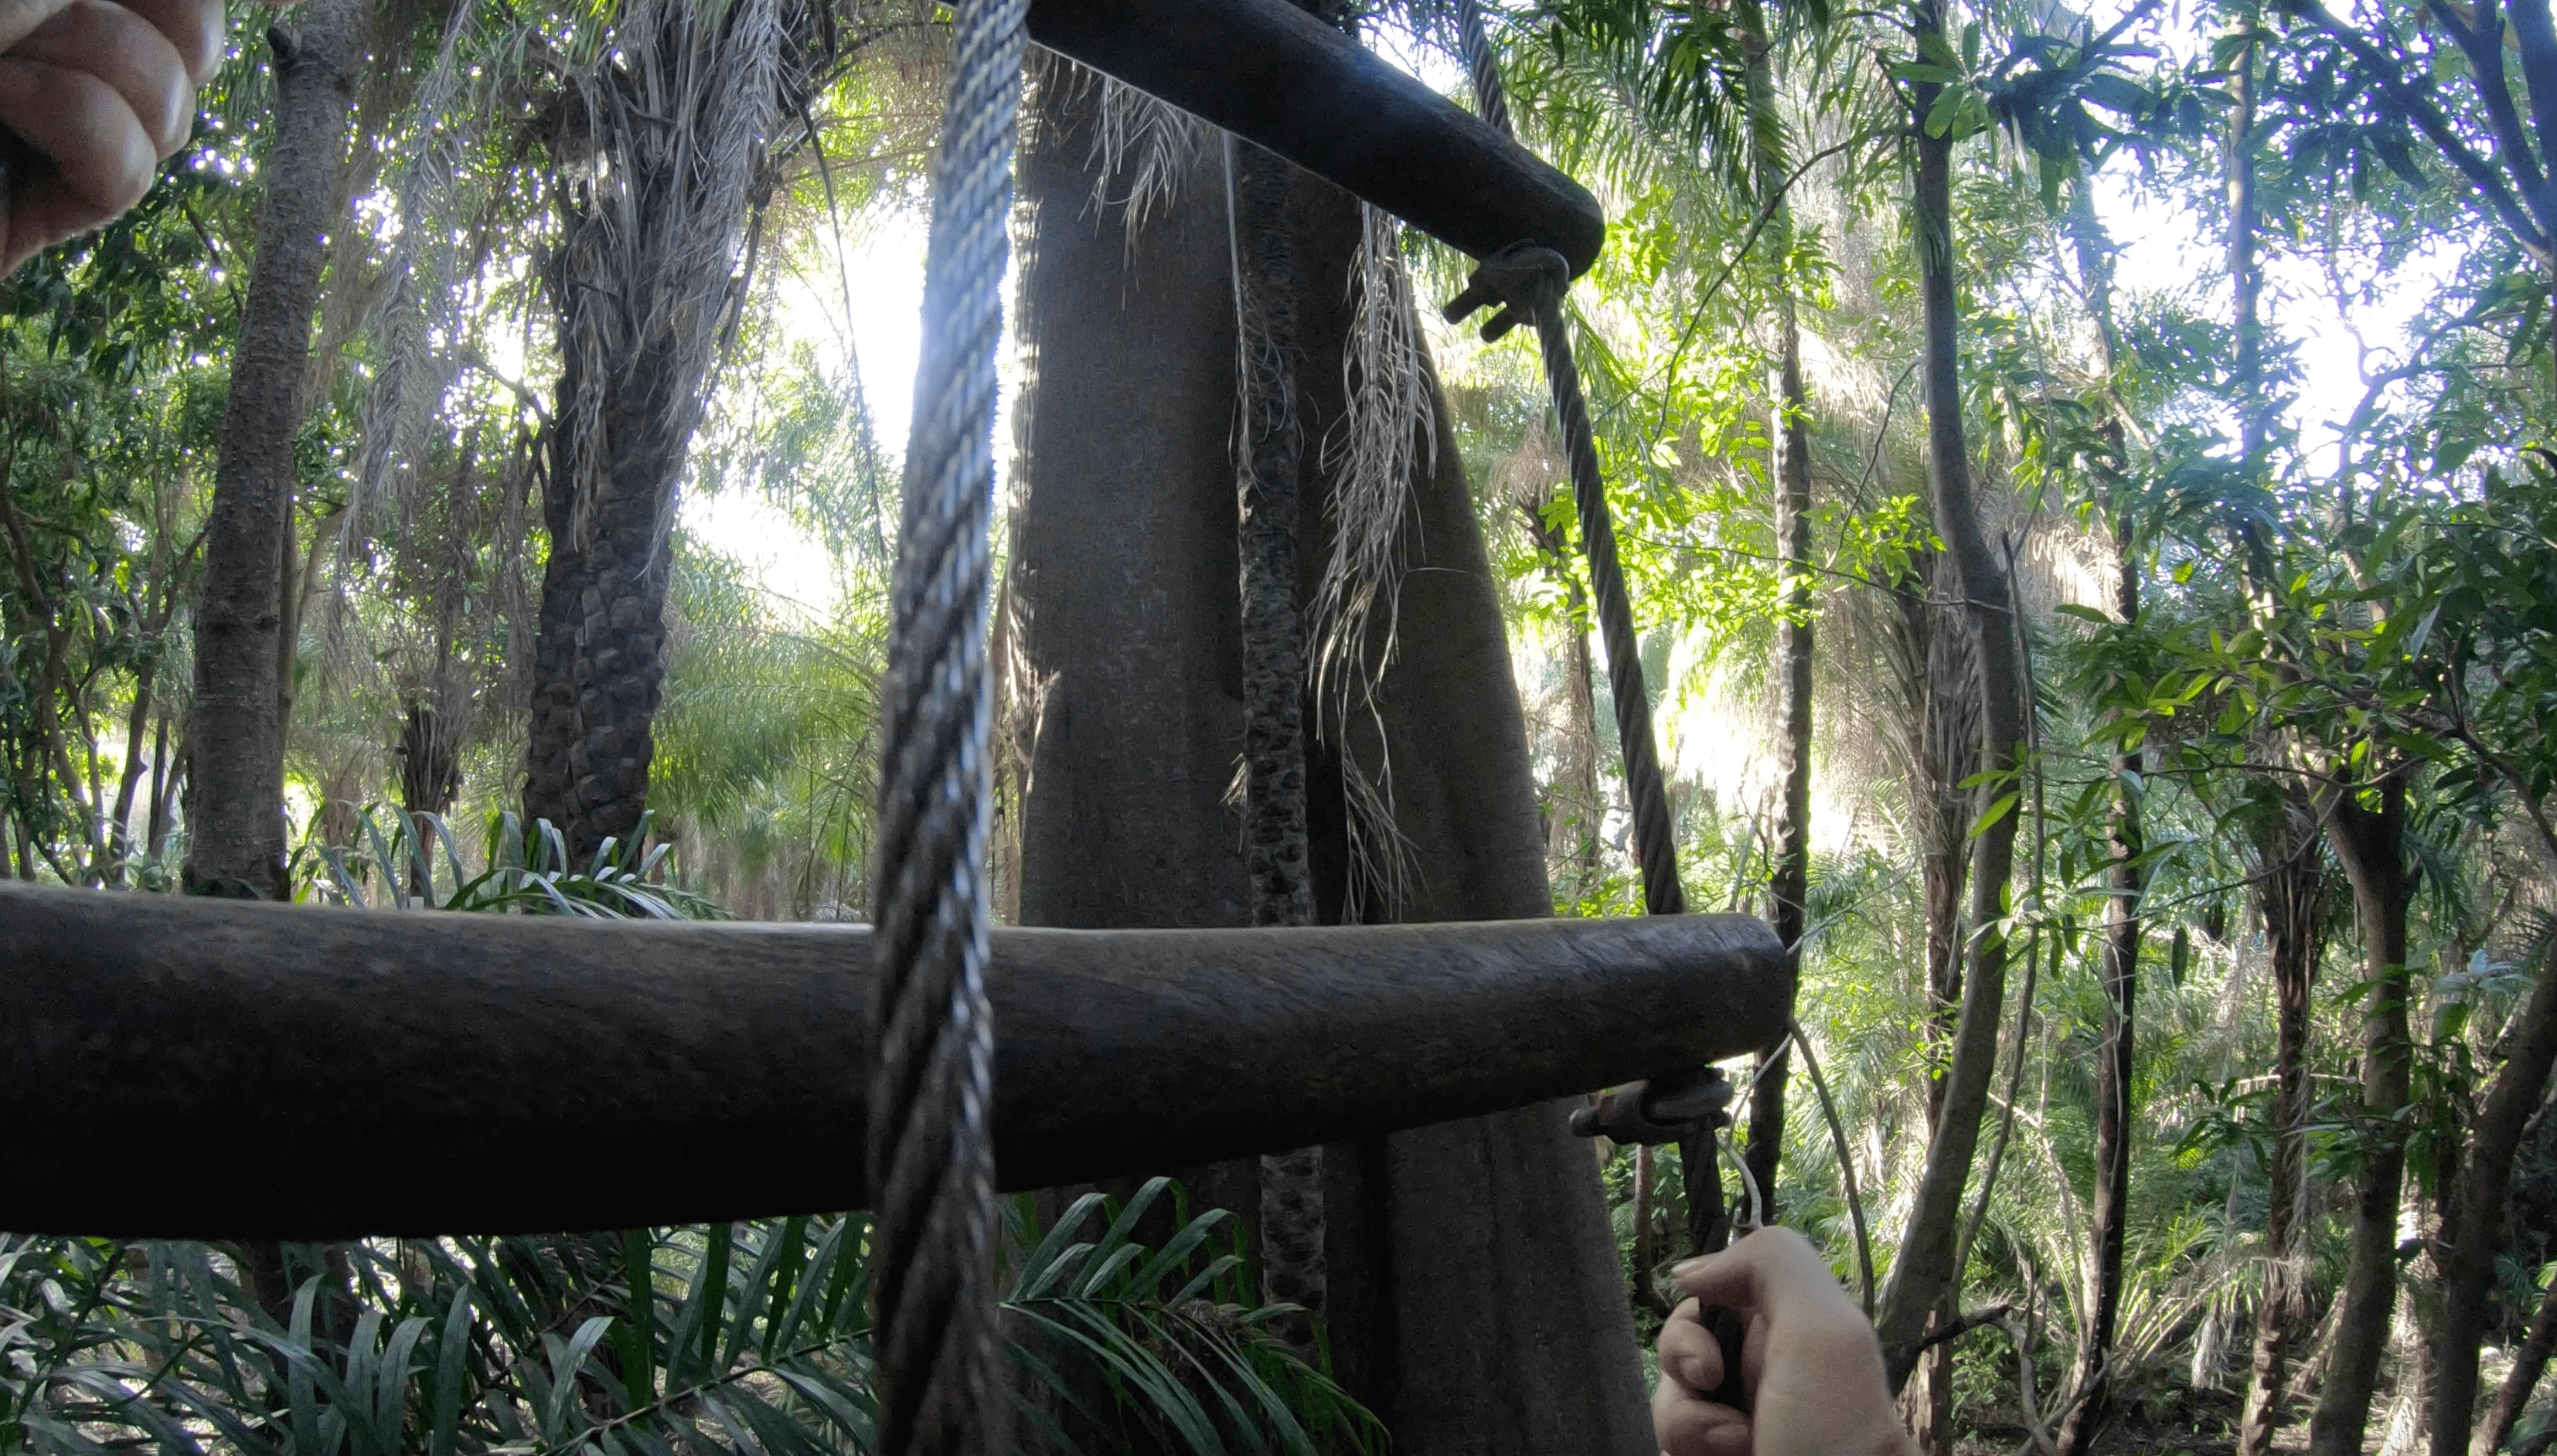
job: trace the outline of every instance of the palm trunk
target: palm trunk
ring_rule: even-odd
[[[1809,876],[1815,628],[1813,620],[1809,400],[1803,376],[1798,301],[1789,281],[1779,281],[1776,305],[1779,349],[1772,478],[1775,484],[1780,606],[1777,634],[1777,712],[1783,726],[1780,815],[1775,831],[1769,889],[1772,925],[1799,978]],[[1790,252],[1793,219],[1785,186],[1782,128],[1763,5],[1745,0],[1739,9],[1750,57],[1746,96],[1759,191],[1769,218],[1770,244],[1780,258]],[[1777,1218],[1776,1181],[1784,1129],[1790,1041],[1783,1039],[1759,1054],[1754,1072],[1744,1166],[1763,1200],[1761,1217],[1772,1224]]]
[[[1928,448],[1933,513],[1974,629],[1981,711],[1981,771],[1990,776],[1977,799],[1983,811],[1998,793],[2012,792],[2024,723],[2018,644],[2005,572],[1992,550],[1974,500],[1960,411],[1956,302],[1951,223],[1951,139],[1928,134],[1919,126],[1915,203],[1924,312],[1923,366],[1929,415]],[[2018,816],[2011,812],[1996,817],[1972,839],[1969,940],[1963,996],[1945,1093],[1902,1247],[1881,1301],[1877,1325],[1894,1389],[1906,1382],[1930,1319],[1957,1293],[1960,1273],[1954,1262],[1961,1208],[1998,1048],[2006,970],[2003,923]],[[1946,31],[1942,0],[1918,0],[1911,17],[1914,31],[1941,39]],[[1935,98],[1933,85],[1915,86],[1914,119],[1922,123]]]
[[[204,533],[204,577],[196,621],[196,686],[189,729],[189,852],[183,879],[191,893],[286,899],[282,806],[283,732],[279,672],[285,606],[280,588],[289,558],[289,517],[305,371],[328,232],[345,223],[330,211],[337,175],[345,165],[353,82],[365,61],[367,0],[315,0],[296,31],[274,28],[277,97],[257,229],[257,244],[219,444],[213,505]]]
[[[1303,721],[1304,639],[1297,599],[1300,432],[1291,401],[1296,355],[1290,163],[1238,138],[1227,153],[1236,181],[1237,291],[1241,306],[1240,371],[1247,439],[1238,491],[1245,782],[1244,840],[1255,926],[1303,926],[1312,922]],[[1322,1148],[1314,1145],[1262,1157],[1260,1248],[1265,1283],[1272,1298],[1321,1315],[1325,1283]],[[1311,1323],[1290,1318],[1280,1331],[1302,1351],[1316,1348]]]
[[[762,139],[784,107],[793,44],[774,8],[749,2],[718,15],[667,2],[626,7],[611,61],[584,76],[552,144],[563,235],[543,278],[555,313],[561,372],[543,508],[549,543],[535,644],[524,807],[527,820],[549,820],[581,860],[608,838],[628,840],[644,813],[665,662],[665,616],[674,491],[752,265]],[[679,115],[652,113],[665,93],[679,98]],[[720,86],[690,83],[702,73],[732,77]],[[587,174],[573,164],[591,157],[606,163]]]
[[[2266,1286],[2258,1312],[2250,1373],[2237,1439],[2237,1456],[2267,1456],[2280,1421],[2292,1345],[2306,1310],[2306,1278],[2300,1235],[2305,1130],[2310,1117],[2307,1048],[2311,992],[2321,945],[2318,925],[2326,880],[2312,810],[2294,792],[2277,788],[2269,816],[2256,832],[2256,873],[2262,878],[2258,896],[2270,956],[2276,1003],[2276,1057],[2264,1244],[2268,1262]]]
[[[2409,1100],[2411,1056],[2405,975],[2406,916],[2415,883],[2405,851],[2406,786],[2402,774],[2391,774],[2379,783],[2380,808],[2365,810],[2351,791],[2337,793],[2327,808],[2329,838],[2353,887],[2365,953],[2361,1071],[2363,1116],[2371,1142],[2355,1191],[2345,1279],[2339,1295],[2333,1356],[2311,1426],[2310,1456],[2359,1456],[2380,1363],[2388,1338],[2395,1305],[2398,1214],[2405,1153],[2394,1124]]]

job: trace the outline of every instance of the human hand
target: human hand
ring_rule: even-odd
[[[1657,1344],[1662,1378],[1652,1400],[1657,1442],[1666,1456],[1916,1456],[1916,1448],[1894,1411],[1875,1331],[1808,1242],[1790,1230],[1770,1228],[1751,1234],[1720,1254],[1687,1261],[1673,1271],[1683,1299],[1663,1328]],[[1748,1413],[1703,1397],[1724,1383],[1724,1357],[1700,1317],[1706,1304],[1735,1308],[1745,1319],[1741,1376],[1752,1406]]]
[[[224,17],[219,0],[0,0],[0,124],[25,144],[25,155],[13,159],[0,213],[0,274],[12,270],[43,246],[82,233],[124,212],[148,192],[161,161],[177,152],[190,135],[196,91],[219,63]]]

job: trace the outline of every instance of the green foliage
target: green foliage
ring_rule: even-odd
[[[645,812],[629,838],[606,837],[583,866],[572,864],[563,835],[547,820],[537,820],[529,836],[511,810],[491,815],[475,873],[467,864],[460,845],[440,815],[364,809],[358,817],[361,845],[318,847],[317,865],[304,874],[313,897],[354,907],[568,915],[604,919],[725,919],[727,914],[710,897],[673,881],[669,860],[673,846],[650,843],[653,811]]]
[[[875,1430],[868,1297],[872,1272],[868,1217],[858,1213],[606,1234],[366,1242],[343,1247],[292,1292],[280,1322],[241,1282],[232,1252],[222,1246],[0,1236],[0,1448],[91,1453],[138,1445],[171,1452],[267,1451],[305,1456],[444,1456],[451,1452],[599,1453],[603,1456],[708,1449],[818,1453],[870,1449]],[[1019,1420],[1059,1435],[1050,1408],[1148,1432],[1191,1454],[1379,1449],[1376,1422],[1265,1330],[1278,1311],[1232,1301],[1236,1256],[1201,1260],[1232,1220],[1219,1211],[1183,1223],[1158,1251],[1134,1241],[1138,1219],[1168,1191],[1157,1179],[1127,1205],[1087,1199],[1030,1247],[1035,1226],[1017,1222],[1009,1314]],[[1076,1240],[1097,1212],[1109,1226],[1097,1243]]]

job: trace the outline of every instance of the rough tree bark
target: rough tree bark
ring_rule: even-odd
[[[2366,809],[2352,790],[2332,793],[2324,806],[2327,836],[2352,885],[2364,948],[2361,1078],[2363,1134],[2370,1142],[2355,1194],[2346,1276],[2339,1292],[2332,1360],[2311,1423],[2310,1456],[2359,1456],[2380,1361],[2388,1339],[2396,1291],[2397,1231],[2404,1152],[2394,1122],[2409,1100],[2411,1059],[2405,976],[2406,918],[2416,881],[2406,849],[2406,783],[2401,771],[2384,776],[2375,787],[2379,806]]]
[[[1951,220],[1951,137],[1928,134],[1923,124],[1940,88],[1929,82],[1912,87],[1917,171],[1914,201],[1924,312],[1923,373],[1928,407],[1928,457],[1933,513],[1973,628],[1981,709],[1981,772],[1990,776],[1976,798],[1984,810],[1996,794],[2013,792],[2025,713],[2005,573],[1990,544],[1974,498],[1960,410],[1957,326]],[[1960,1270],[1953,1265],[1961,1206],[1996,1058],[2004,998],[2006,948],[2002,930],[2018,814],[1999,814],[1973,837],[1965,986],[1944,1097],[1904,1239],[1879,1307],[1877,1323],[1893,1388],[1906,1384],[1929,1323],[1956,1292]],[[1915,33],[1944,38],[1943,0],[1917,0],[1910,16]]]
[[[1228,447],[1236,351],[1225,217],[1214,174],[1191,177],[1131,240],[1116,208],[1091,215],[1090,103],[1044,96],[1033,109],[1019,167],[1024,223],[1019,333],[1033,362],[1017,418],[1022,492],[1013,601],[1037,715],[1023,818],[1022,921],[1063,926],[1247,923],[1251,888],[1225,795],[1243,741],[1236,503]],[[1325,1148],[1325,1239],[1335,1371],[1388,1421],[1400,1450],[1417,1454],[1651,1450],[1630,1328],[1588,1151],[1568,1136],[1558,1108],[1540,1109]],[[1395,763],[1398,822],[1412,845],[1416,876],[1403,919],[1525,917],[1545,913],[1544,845],[1501,624],[1454,443],[1441,410],[1435,470],[1415,483],[1412,573],[1401,596],[1403,647],[1381,706]],[[1295,179],[1299,421],[1304,440],[1320,440],[1341,415],[1344,281],[1361,232],[1355,202],[1302,175]],[[1317,919],[1341,919],[1344,876],[1337,758],[1309,744],[1309,808]],[[1233,1179],[1203,1169],[1194,1201],[1257,1210],[1256,1167]],[[1299,539],[1322,539],[1328,475],[1302,492]]]
[[[2258,901],[2270,958],[2276,1009],[2276,1056],[2264,1243],[2268,1261],[2266,1286],[2258,1312],[2249,1377],[2237,1437],[2237,1456],[2266,1456],[2279,1425],[2296,1326],[2306,1313],[2306,1272],[2300,1241],[2306,1129],[2311,1112],[2307,1060],[2310,1000],[2322,940],[2319,927],[2327,877],[2313,809],[2294,787],[2269,784],[2269,804],[2254,834]]]
[[[575,81],[556,106],[550,136],[562,237],[543,272],[561,359],[542,511],[549,539],[534,645],[524,809],[527,821],[550,820],[580,861],[608,838],[628,839],[644,812],[665,664],[664,606],[671,566],[670,517],[690,443],[750,270],[765,182],[761,143],[785,109],[791,45],[761,4],[742,3],[720,14],[657,2],[625,8],[612,54]],[[732,77],[718,85],[694,85],[684,78],[707,72]]]
[[[1312,923],[1304,734],[1305,640],[1297,598],[1301,436],[1291,400],[1297,359],[1291,165],[1252,143],[1232,138],[1225,157],[1233,172],[1241,385],[1246,438],[1238,484],[1242,677],[1245,712],[1244,841],[1254,925],[1300,926]],[[1264,1284],[1273,1299],[1322,1314],[1325,1283],[1322,1148],[1316,1146],[1264,1155],[1261,1161],[1260,1236]],[[1303,1351],[1316,1348],[1311,1324],[1291,1316],[1280,1332]]]
[[[295,25],[271,28],[277,90],[252,268],[219,443],[213,503],[204,534],[204,569],[196,620],[195,692],[187,734],[189,851],[182,877],[189,892],[269,899],[288,898],[282,808],[283,753],[281,656],[289,505],[312,326],[337,174],[345,167],[354,82],[365,61],[368,0],[316,0]]]

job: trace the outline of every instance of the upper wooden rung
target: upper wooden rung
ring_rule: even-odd
[[[1479,260],[1519,242],[1534,242],[1563,254],[1576,278],[1594,262],[1606,234],[1603,211],[1591,194],[1503,134],[1285,0],[1032,0],[1027,24],[1033,40],[1274,151]]]

